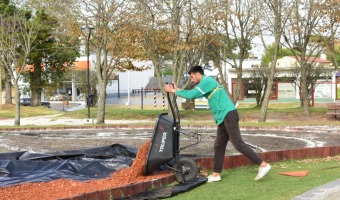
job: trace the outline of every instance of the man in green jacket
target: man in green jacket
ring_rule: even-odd
[[[208,182],[213,182],[221,180],[220,174],[222,170],[227,142],[230,140],[236,150],[237,150],[253,162],[259,166],[259,171],[254,180],[258,180],[265,176],[267,172],[271,169],[271,166],[260,158],[242,139],[239,127],[239,115],[233,103],[224,89],[214,78],[204,75],[204,69],[200,66],[193,66],[188,73],[190,75],[191,81],[197,84],[196,87],[190,90],[184,90],[180,89],[175,85],[168,84],[164,85],[164,91],[174,93],[178,96],[188,99],[192,99],[204,97],[208,99],[208,102],[217,126],[217,135],[214,144],[214,160],[213,173],[208,176]]]

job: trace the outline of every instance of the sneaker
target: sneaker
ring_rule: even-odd
[[[208,182],[207,180],[208,183],[212,182],[216,182],[221,180],[221,178],[218,174],[218,176],[214,176],[210,175],[208,177]]]
[[[272,167],[268,164],[264,167],[259,167],[259,171],[256,177],[255,176],[255,180],[258,180],[265,176],[269,171],[271,168]]]

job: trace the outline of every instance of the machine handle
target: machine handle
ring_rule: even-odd
[[[179,131],[180,129],[180,115],[177,103],[177,97],[174,93],[172,96],[173,102],[175,105],[173,105],[170,97],[170,93],[168,91],[167,93],[167,97],[170,108],[173,115],[174,121],[176,122],[176,126]],[[171,83],[173,87],[175,86],[173,85],[175,84]],[[169,84],[167,81],[165,84]]]

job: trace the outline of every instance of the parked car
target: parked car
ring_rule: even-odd
[[[31,98],[20,98],[20,105],[25,106],[30,106],[31,104]],[[50,108],[50,102],[49,102],[43,101],[45,102],[41,102],[41,106],[47,106],[45,107]]]
[[[51,108],[50,103],[51,102],[43,101],[45,102],[41,102],[41,106],[46,106],[47,108]]]
[[[31,100],[31,98],[20,98],[20,105],[25,106],[30,106]]]

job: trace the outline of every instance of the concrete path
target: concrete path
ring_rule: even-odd
[[[45,126],[58,125],[82,125],[95,124],[97,120],[93,119],[90,119],[90,121],[87,121],[87,119],[81,119],[65,118],[60,116],[63,114],[54,114],[56,115],[41,116],[33,117],[21,118],[20,120],[20,124],[23,125],[33,125],[42,126],[47,125]],[[150,120],[105,120],[105,124],[125,124],[144,123],[150,123]],[[0,120],[0,126],[10,126],[14,125],[14,119],[8,119],[4,120]]]
[[[331,182],[313,189],[294,198],[292,199],[295,200],[339,200],[340,198],[340,179],[338,179],[336,180]]]

